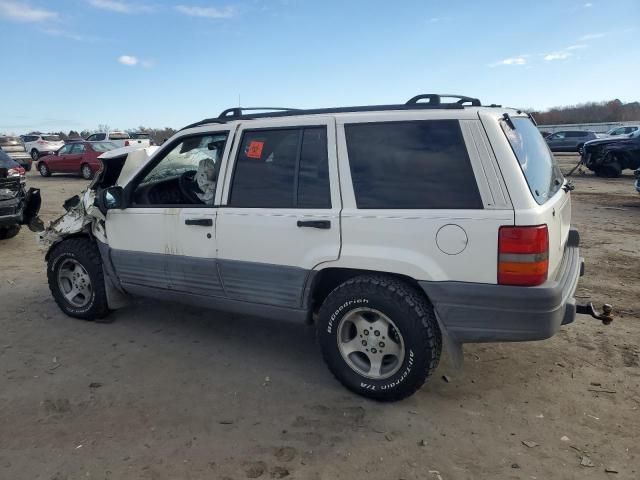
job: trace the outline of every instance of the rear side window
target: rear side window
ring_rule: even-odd
[[[128,139],[131,137],[125,132],[113,132],[109,134],[109,139],[114,140],[121,140]],[[104,140],[105,138],[104,137],[99,139],[100,140]]]
[[[361,209],[482,209],[483,205],[458,121],[454,120],[430,120],[420,121],[350,124],[345,125],[349,161],[357,207]]]
[[[304,128],[260,130],[244,131],[234,171],[229,205],[233,207],[254,208],[331,208],[328,165],[326,127],[306,127]]]
[[[527,117],[512,117],[513,129],[504,120],[500,121],[501,127],[506,135],[523,172],[531,192],[537,203],[542,205],[558,191],[564,182],[564,178],[558,166],[554,157],[537,128]]]
[[[43,135],[42,138],[43,140],[51,142],[57,142],[61,141],[61,137],[57,135]]]

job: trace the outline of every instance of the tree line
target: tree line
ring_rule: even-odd
[[[624,103],[618,99],[601,102],[591,102],[569,106],[555,107],[545,111],[531,111],[538,125],[570,124],[579,123],[597,123],[631,121],[640,121],[640,102],[634,102]]]

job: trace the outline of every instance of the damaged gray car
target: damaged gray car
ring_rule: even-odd
[[[24,168],[2,151],[0,151],[0,240],[12,238],[18,234],[22,226],[26,224],[36,231],[39,227],[37,217],[41,202],[39,189],[31,188],[27,191],[24,173]]]
[[[598,176],[615,178],[620,176],[623,170],[628,169],[636,169],[640,168],[640,130],[637,130],[630,134],[621,135],[595,140],[585,143],[583,155],[581,162]]]

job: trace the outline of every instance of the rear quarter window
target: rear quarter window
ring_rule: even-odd
[[[482,209],[483,206],[458,120],[427,120],[417,121],[345,124],[345,130],[349,161],[357,207],[361,209]]]
[[[551,151],[535,125],[527,117],[511,117],[514,129],[504,121],[500,120],[501,127],[506,136],[517,159],[532,194],[536,202],[541,205],[554,195],[562,186],[564,182],[564,178]]]

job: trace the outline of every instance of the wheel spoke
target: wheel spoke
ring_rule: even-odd
[[[356,327],[357,329],[360,333],[366,329],[370,328],[371,324],[365,317],[360,314],[356,314],[358,315],[355,315],[351,318],[350,319]]]
[[[387,339],[384,350],[384,354],[387,355],[391,355],[397,357],[401,356],[402,349],[401,345],[397,343],[392,339],[388,337],[387,338]]]
[[[64,297],[71,303],[75,303],[74,300],[76,296],[80,293],[82,292],[74,286],[73,286],[71,290],[68,292],[64,293]]]
[[[375,378],[380,376],[382,364],[382,357],[380,356],[369,356],[370,364],[371,362],[370,368],[368,373],[370,376]]]
[[[362,345],[362,340],[357,336],[351,340],[342,344],[342,349],[343,353],[347,356],[356,351],[360,352],[364,351],[364,347]]]
[[[59,278],[61,279],[65,279],[72,283],[73,283],[73,281],[72,272],[69,270],[61,270],[59,273]]]

